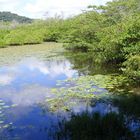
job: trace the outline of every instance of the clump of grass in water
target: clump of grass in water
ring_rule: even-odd
[[[112,112],[102,116],[98,113],[90,114],[86,112],[84,112],[84,113],[72,116],[71,120],[68,121],[64,120],[63,121],[59,123],[60,129],[58,133],[57,132],[57,137],[58,139],[81,140],[94,140],[92,139],[99,140],[119,140],[124,139],[131,140],[135,139],[134,135],[130,130],[125,123],[125,120],[123,116],[119,114],[116,114]]]

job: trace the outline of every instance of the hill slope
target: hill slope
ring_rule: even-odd
[[[32,21],[32,19],[22,16],[20,16],[16,14],[9,12],[0,12],[0,21],[8,22],[15,21],[19,23],[31,23]]]

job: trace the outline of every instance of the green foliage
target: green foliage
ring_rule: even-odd
[[[72,51],[89,52],[87,55],[89,55],[93,57],[92,61],[100,63],[106,63],[108,64],[113,62],[122,65],[125,60],[127,62],[122,66],[125,67],[125,74],[132,79],[139,79],[139,67],[136,71],[135,66],[133,69],[134,63],[138,63],[138,58],[140,55],[140,9],[139,11],[140,2],[137,0],[115,0],[111,2],[106,3],[108,4],[104,6],[89,6],[90,11],[84,13],[78,16],[73,19],[73,24],[78,26],[77,27],[75,26],[70,33],[71,37],[69,39],[68,49]],[[137,55],[137,62],[132,61],[136,61],[135,55]],[[130,59],[128,58],[133,57]]]
[[[34,44],[43,42],[43,33],[41,32],[42,30],[37,28],[33,26],[33,27],[29,25],[30,26],[22,26],[12,30],[10,32],[6,37],[5,35],[6,44],[13,45],[17,45],[30,44]]]
[[[4,37],[9,33],[9,30],[1,29],[0,30],[0,47],[5,47],[6,44],[5,43]]]
[[[123,50],[124,54],[129,55],[127,56],[132,55],[140,55],[140,16],[136,16],[138,15],[134,16],[135,17],[131,18],[130,19],[127,23],[127,33],[124,37],[122,41],[123,46]]]
[[[61,20],[53,19],[49,19],[46,21],[38,21],[31,24],[20,24],[17,26],[13,28],[7,29],[9,31],[6,35],[4,32],[4,30],[6,31],[6,29],[0,30],[0,34],[2,37],[2,41],[0,43],[0,47],[6,46],[9,45],[19,45],[30,44],[34,44],[41,43],[45,41],[52,42],[56,42],[61,38],[60,27]]]
[[[125,66],[125,69],[123,69],[124,72],[128,77],[133,79],[137,81],[138,82],[140,82],[140,56],[137,55],[133,56],[129,57],[131,58],[127,58],[129,59],[122,64]]]
[[[60,33],[61,35],[60,30],[61,29],[59,29],[61,25],[61,19],[49,19],[45,22],[43,23],[45,24],[41,25],[46,27],[46,32],[45,30],[44,34],[45,32],[44,41],[53,42],[57,42],[60,37]]]
[[[71,43],[66,45],[65,47],[70,50],[73,51],[82,51],[80,52],[84,51],[82,52],[88,52],[88,50],[92,48],[92,45],[89,43],[83,42],[81,41],[77,43]]]
[[[107,27],[101,30],[101,32],[97,33],[98,37],[102,39],[101,40],[97,46],[102,53],[103,54],[103,58],[107,61],[112,61],[118,59],[119,60],[125,59],[127,55],[134,54],[139,54],[140,50],[139,52],[140,30],[140,23],[139,16],[135,16],[137,17],[131,18],[126,20],[121,23],[119,23],[110,27]]]
[[[118,63],[124,61],[129,54],[135,54],[139,52],[140,26],[139,6],[140,4],[138,0],[128,0],[130,1],[122,0],[118,0],[120,1],[115,0],[115,1],[107,3],[107,5],[105,6],[90,6],[91,11],[83,13],[83,14],[73,19],[73,24],[77,25],[77,27],[73,28],[71,32],[70,33],[71,37],[69,38],[69,42],[72,42],[68,45],[73,50],[77,50],[77,46],[78,46],[78,48],[80,43],[80,49],[78,50],[92,51],[94,56],[95,54],[97,58],[93,60],[100,62],[107,62],[114,61]],[[87,45],[87,49],[84,49],[85,45],[81,45],[84,41],[84,43],[89,43],[92,45]]]
[[[6,46],[9,45],[16,45],[33,44],[41,43],[46,39],[47,25],[43,22],[36,22],[38,23],[34,22],[36,23],[19,25],[15,28],[4,30],[6,29],[2,29],[0,30],[0,34],[2,37],[0,39],[2,39],[2,42],[0,42],[0,47]],[[6,33],[3,32],[5,31]]]

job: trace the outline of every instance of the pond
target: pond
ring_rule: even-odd
[[[107,98],[109,94],[105,84],[108,79],[105,77],[101,77],[100,73],[93,78],[89,73],[87,69],[83,70],[75,68],[75,66],[72,62],[72,60],[67,58],[64,54],[64,49],[61,44],[53,43],[45,43],[39,45],[15,46],[7,48],[0,49],[0,139],[3,140],[53,140],[55,139],[55,132],[57,128],[57,125],[61,119],[65,118],[69,119],[71,112],[79,113],[85,110],[96,112],[105,113],[112,111],[118,113],[118,107],[112,106],[110,102],[106,103],[105,102],[99,103],[94,100],[103,97]],[[99,79],[102,79],[106,79],[99,84]]]

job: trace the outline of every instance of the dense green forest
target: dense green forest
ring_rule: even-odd
[[[10,45],[17,45],[32,44],[41,43],[45,41],[56,42],[63,42],[66,47],[71,51],[83,52],[87,52],[92,57],[95,62],[100,63],[108,63],[113,62],[119,64],[121,69],[126,76],[133,81],[137,81],[138,84],[140,80],[140,18],[140,0],[114,0],[113,2],[109,2],[104,6],[89,6],[87,10],[81,14],[77,16],[70,18],[66,19],[56,18],[51,18],[44,21],[35,21],[29,24],[20,24],[13,28],[0,28],[0,47],[4,47]]]
[[[20,23],[31,23],[32,21],[32,19],[22,16],[20,16],[16,14],[9,12],[0,12],[0,22],[10,22],[14,21]]]

